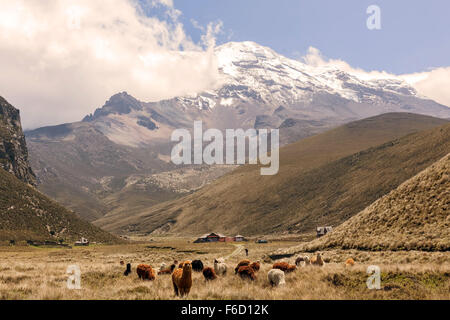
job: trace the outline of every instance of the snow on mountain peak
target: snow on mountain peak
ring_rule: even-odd
[[[385,103],[392,93],[412,96],[417,95],[416,91],[399,79],[365,79],[357,74],[347,72],[333,65],[317,65],[288,58],[269,48],[250,41],[244,42],[230,42],[219,46],[214,49],[214,53],[217,59],[217,64],[222,80],[219,86],[211,90],[178,96],[173,99],[185,110],[193,108],[201,110],[209,110],[218,106],[227,107],[234,107],[244,103],[270,106],[270,107],[302,105],[311,103],[317,95],[323,93],[356,102],[375,103]],[[107,102],[104,108],[97,110],[95,116],[90,116],[88,120],[98,115],[103,115],[111,112],[120,114],[131,112],[121,103],[115,103],[109,107]],[[121,94],[120,99],[129,101],[129,97],[125,94]],[[142,108],[139,103],[131,109],[138,110]]]
[[[265,102],[271,104],[290,104],[310,99],[312,93],[323,91],[331,94],[335,94],[343,98],[357,102],[371,98],[366,95],[371,90],[379,90],[406,95],[416,95],[415,90],[405,83],[396,78],[379,80],[375,79],[368,80],[342,70],[335,66],[326,65],[320,66],[311,65],[297,60],[290,59],[279,54],[269,48],[250,41],[243,42],[230,42],[217,47],[215,51],[220,71],[224,79],[224,85],[245,86],[254,91]],[[362,96],[360,89],[367,93]]]
[[[103,108],[97,109],[94,115],[87,116],[83,121],[91,122],[112,141],[121,144],[133,146],[143,145],[153,138],[168,135],[171,127],[185,126],[187,121],[199,117],[210,118],[211,123],[219,119],[216,124],[245,127],[258,127],[261,123],[267,127],[281,126],[285,120],[301,119],[327,121],[341,121],[366,117],[387,112],[414,112],[433,115],[441,114],[445,115],[449,113],[437,105],[433,112],[424,107],[422,102],[413,98],[419,98],[416,91],[399,78],[379,77],[367,78],[333,64],[316,64],[290,59],[256,43],[247,41],[226,43],[214,49],[217,65],[222,78],[220,85],[204,91],[149,103],[142,103],[125,93],[121,93],[112,97]],[[95,122],[99,117],[103,120]]]

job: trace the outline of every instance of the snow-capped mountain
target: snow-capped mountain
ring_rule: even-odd
[[[373,98],[372,102],[376,102],[376,95],[362,94],[359,89],[363,87],[373,90],[382,90],[388,92],[409,95],[416,95],[415,90],[406,84],[396,79],[365,82],[334,67],[314,67],[298,61],[290,59],[278,54],[269,48],[261,46],[252,42],[245,42],[241,43],[231,42],[216,48],[216,53],[220,70],[224,77],[226,84],[230,86],[245,86],[256,93],[265,103],[290,105],[303,101],[310,101],[313,94],[322,91],[356,102],[363,102],[365,98]]]
[[[389,112],[409,112],[445,118],[450,117],[450,109],[418,95],[414,88],[399,79],[364,80],[353,74],[328,66],[318,67],[287,58],[266,47],[250,42],[230,42],[215,49],[221,81],[218,87],[207,91],[156,102],[143,103],[125,93],[114,96],[101,108],[85,118],[115,143],[133,146],[148,145],[159,139],[167,137],[170,131],[177,127],[192,127],[192,121],[202,119],[208,126],[220,129],[242,127],[269,128],[315,127],[319,128]],[[301,132],[291,133],[284,136],[284,142],[290,142],[302,136]]]
[[[175,169],[170,162],[171,144],[170,137],[174,129],[181,128],[192,129],[194,120],[202,120],[205,127],[222,129],[235,128],[280,128],[280,144],[289,143],[347,122],[390,112],[406,112],[429,115],[441,118],[450,118],[450,108],[419,96],[413,88],[398,79],[364,80],[355,75],[333,67],[317,67],[284,57],[270,49],[252,42],[231,42],[215,48],[221,81],[216,87],[206,91],[155,102],[143,102],[124,92],[114,95],[100,108],[79,122],[41,128],[26,133],[33,168],[41,182],[42,190],[89,219],[99,218],[114,203],[112,194],[119,192],[128,185],[129,177],[139,175],[140,181],[151,183],[145,187],[152,192],[151,203],[166,200],[173,196],[172,192],[150,182],[156,179],[146,177]],[[143,203],[147,204],[149,196],[147,191],[143,196]]]
[[[186,108],[195,106],[201,109],[212,108],[218,105],[223,106],[233,106],[243,102],[252,100],[271,105],[293,105],[303,102],[312,102],[314,94],[325,93],[358,103],[390,103],[389,94],[397,94],[408,96],[419,97],[415,89],[403,81],[396,78],[364,81],[356,76],[341,70],[336,67],[326,66],[317,67],[284,57],[271,49],[252,42],[230,42],[216,48],[215,53],[217,58],[219,70],[222,77],[222,86],[218,89],[205,92],[191,96],[177,98]],[[387,93],[387,97],[382,95]]]

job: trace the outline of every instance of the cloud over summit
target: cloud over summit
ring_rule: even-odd
[[[385,71],[366,71],[362,69],[353,67],[348,63],[339,59],[328,59],[316,48],[310,47],[306,55],[301,58],[305,63],[314,66],[328,66],[336,68],[355,75],[364,80],[381,79],[390,79],[394,78],[404,81],[416,89],[418,93],[446,106],[450,107],[450,92],[448,89],[450,86],[450,67],[433,68],[427,71],[409,74],[396,75]]]
[[[218,85],[220,78],[214,53],[215,37],[221,32],[223,25],[221,21],[203,26],[194,21],[193,25],[203,33],[198,43],[194,42],[186,32],[180,20],[182,13],[174,7],[172,0],[44,0],[40,1],[18,0],[0,0],[0,94],[21,110],[24,127],[28,129],[46,125],[77,121],[100,106],[114,93],[126,91],[142,101],[155,101],[210,89]],[[450,67],[433,69],[425,72],[407,75],[392,75],[386,72],[369,72],[351,67],[348,63],[340,60],[325,59],[317,49],[311,48],[305,58],[306,63],[319,65],[331,64],[364,77],[398,77],[413,85],[420,93],[450,107],[450,94],[447,89],[450,84]]]
[[[171,0],[150,0],[141,5],[137,1],[125,0],[76,0],[16,1],[0,0],[0,67],[2,71],[0,78],[1,94],[21,110],[24,124],[27,128],[76,120],[100,106],[111,95],[124,90],[147,102],[203,90],[214,85],[218,78],[216,62],[211,48],[193,42],[186,34],[182,24],[177,20],[180,13],[174,8]],[[203,36],[203,43],[213,43],[214,32],[210,31]],[[144,14],[144,8],[146,13],[158,10],[164,12],[165,18]]]

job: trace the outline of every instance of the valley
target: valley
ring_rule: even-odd
[[[157,233],[192,235],[201,234],[216,230],[220,232],[252,235],[278,233],[282,234],[312,232],[320,225],[338,225],[402,183],[446,155],[450,149],[450,128],[448,124],[415,133],[414,126],[429,128],[446,121],[421,116],[406,114],[388,114],[355,122],[284,147],[280,149],[280,172],[275,176],[261,177],[258,166],[247,165],[239,168],[190,195],[160,204],[135,214],[128,212],[122,216],[106,216],[95,222],[98,226],[120,234],[134,233],[143,235]]]
[[[175,299],[170,270],[150,281],[139,280],[136,266],[143,264],[140,275],[150,278],[164,264],[202,259],[204,266],[213,267],[216,259],[223,258],[229,271],[208,282],[200,272],[194,272],[190,299],[273,300],[302,299],[449,299],[450,285],[450,184],[450,108],[425,97],[399,77],[368,78],[335,66],[317,66],[286,57],[265,46],[248,42],[230,42],[213,48],[221,81],[210,89],[157,101],[141,101],[124,91],[114,94],[101,106],[78,121],[22,131],[20,111],[0,96],[0,299],[96,300],[101,299]],[[280,146],[266,157],[280,160],[271,175],[262,174],[263,164],[241,164],[219,161],[203,164],[192,152],[211,140],[203,134],[209,129],[252,132],[263,141],[265,131],[279,130]],[[182,152],[183,158],[195,161],[174,161],[172,134],[180,129],[198,143]],[[267,274],[278,262],[287,263],[284,286],[272,286]],[[67,267],[75,265],[81,269],[81,290],[67,288]],[[381,288],[371,291],[366,285],[369,265],[381,269]],[[214,159],[221,148],[238,154],[238,148],[225,148],[226,135],[216,134]],[[234,267],[248,257],[244,270],[234,272]],[[212,231],[217,242],[201,242],[208,236]],[[184,283],[185,270],[179,270],[180,283]],[[321,227],[329,233],[320,236],[316,229]],[[204,129],[197,132],[194,125],[201,122]],[[123,269],[129,262],[130,274]],[[240,279],[243,274],[251,279]]]

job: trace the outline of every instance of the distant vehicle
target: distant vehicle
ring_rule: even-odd
[[[89,246],[89,240],[83,237],[82,237],[80,241],[76,241],[75,244],[75,246]]]
[[[331,226],[326,226],[324,227],[317,227],[316,230],[317,238],[321,237],[327,234],[328,233],[330,233],[333,229],[333,227]]]
[[[256,241],[256,243],[263,244],[267,244],[268,242],[268,241],[264,239],[260,239]]]

